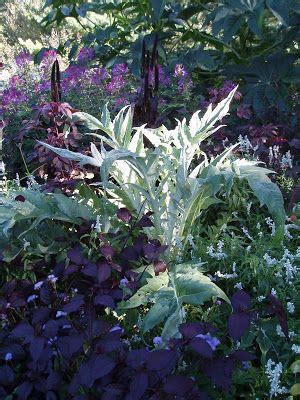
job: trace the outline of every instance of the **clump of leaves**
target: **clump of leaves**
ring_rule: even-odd
[[[69,104],[61,101],[61,77],[58,60],[55,60],[52,66],[51,77],[51,101],[34,107],[31,118],[23,124],[18,134],[14,139],[25,153],[26,158],[26,162],[30,163],[38,161],[39,165],[39,175],[43,177],[59,179],[66,179],[80,175],[80,171],[76,171],[75,164],[71,161],[64,160],[59,157],[53,157],[53,154],[35,142],[38,139],[43,139],[49,144],[60,147],[67,147],[71,149],[78,149],[81,136],[76,125],[72,120],[72,114],[78,111]]]
[[[128,262],[132,264],[132,257],[128,257],[128,249],[138,251],[141,237],[134,235],[132,224],[124,241],[124,232],[120,231],[118,235],[95,233],[99,251],[88,256],[90,231],[86,229],[80,238],[81,244],[73,244],[69,250],[65,261],[41,268],[41,263],[36,263],[33,267],[36,277],[34,285],[29,279],[11,280],[0,289],[0,304],[2,328],[0,338],[0,392],[3,397],[11,395],[21,399],[44,396],[58,399],[67,396],[80,399],[102,396],[118,400],[125,399],[158,399],[163,396],[169,399],[190,399],[209,400],[208,396],[189,375],[180,372],[179,365],[184,358],[191,366],[198,361],[202,372],[215,385],[222,390],[230,391],[232,371],[243,361],[255,359],[253,355],[244,351],[232,351],[226,359],[215,352],[221,341],[216,337],[217,331],[211,324],[199,323],[184,323],[179,328],[182,337],[167,342],[165,347],[142,346],[133,348],[127,345],[129,332],[125,332],[112,311],[116,305],[127,293],[120,288],[120,279],[130,275],[134,277],[128,268]],[[220,365],[226,366],[226,375],[218,374]],[[125,209],[118,213],[120,220],[124,219]],[[143,235],[144,246],[147,250],[147,238]],[[142,253],[140,249],[140,261],[142,261]],[[135,256],[134,263],[139,262]],[[128,285],[135,283],[133,279]]]
[[[163,126],[157,129],[135,128],[136,131],[132,138],[132,109],[128,107],[123,108],[112,122],[106,106],[102,111],[101,121],[85,113],[75,113],[73,120],[82,122],[91,130],[102,130],[107,136],[90,133],[113,148],[109,152],[102,146],[99,152],[92,142],[91,147],[92,157],[44,144],[46,148],[52,150],[62,157],[79,161],[81,165],[90,164],[101,168],[101,186],[131,210],[139,210],[143,204],[154,213],[154,226],[153,235],[158,238],[163,238],[165,243],[173,246],[175,238],[188,235],[190,228],[202,209],[206,208],[215,201],[215,195],[223,188],[229,196],[234,177],[247,180],[254,193],[261,201],[261,205],[265,204],[278,223],[282,225],[285,215],[280,189],[266,177],[271,171],[258,166],[257,163],[242,159],[231,161],[230,155],[234,147],[230,148],[210,162],[200,148],[200,143],[220,128],[214,125],[228,114],[230,102],[235,93],[235,89],[213,109],[210,105],[203,117],[199,118],[200,111],[194,113],[188,125],[185,119],[173,130],[168,130]],[[143,142],[144,135],[156,149],[145,149]]]
[[[233,160],[229,156],[234,146],[228,149],[210,162],[200,148],[200,143],[219,129],[214,125],[228,113],[230,102],[234,95],[236,89],[233,89],[226,98],[213,109],[211,104],[202,117],[199,117],[200,111],[194,113],[188,125],[185,119],[173,130],[167,130],[164,126],[155,130],[139,127],[132,137],[132,108],[123,108],[114,120],[110,120],[109,112],[105,106],[100,120],[84,113],[74,113],[74,121],[82,121],[91,130],[102,130],[107,136],[90,133],[112,148],[108,152],[102,144],[100,152],[92,142],[91,147],[92,158],[64,149],[59,149],[45,143],[45,147],[68,159],[77,160],[82,164],[90,164],[100,167],[101,185],[111,201],[115,201],[131,210],[147,209],[153,213],[153,226],[148,229],[152,237],[169,246],[167,252],[169,273],[163,272],[154,279],[155,285],[149,285],[150,298],[142,296],[143,302],[156,300],[155,306],[164,308],[160,321],[149,324],[154,326],[159,322],[172,320],[172,328],[168,329],[167,337],[175,336],[178,329],[182,304],[186,300],[194,304],[218,295],[214,285],[199,271],[191,271],[191,276],[197,272],[198,279],[193,290],[202,291],[197,285],[208,285],[208,293],[204,299],[191,299],[188,295],[180,302],[176,285],[185,287],[185,279],[181,272],[182,268],[176,260],[180,255],[180,248],[177,243],[182,243],[184,248],[193,225],[203,210],[220,201],[216,196],[222,189],[228,197],[231,191],[234,179],[245,179],[262,205],[266,205],[280,227],[284,222],[285,214],[282,195],[279,189],[267,176],[271,171],[258,166],[256,162],[241,159]],[[153,145],[155,149],[146,149],[143,142],[144,135]],[[166,286],[168,299],[163,295],[158,299],[155,295],[164,292],[157,289]],[[169,301],[174,291],[174,306],[164,307],[165,303]],[[177,274],[181,283],[176,283]],[[202,155],[203,161],[198,160]]]
[[[0,337],[0,394],[4,397],[10,394],[22,399],[45,396],[57,399],[68,397],[83,399],[102,397],[117,399],[159,399],[163,396],[169,399],[210,399],[188,374],[182,373],[178,367],[183,358],[192,366],[197,359],[206,376],[221,389],[229,391],[232,371],[243,360],[252,360],[254,356],[246,352],[234,351],[225,360],[215,353],[220,341],[214,336],[218,331],[209,323],[184,324],[180,326],[181,339],[167,342],[168,347],[141,346],[133,348],[127,345],[132,329],[125,333],[113,311],[119,301],[128,297],[127,291],[121,289],[122,278],[125,282],[126,288],[135,291],[140,284],[140,275],[131,269],[137,265],[145,267],[161,253],[157,242],[153,243],[141,231],[149,222],[149,216],[138,216],[137,220],[126,209],[120,209],[117,214],[123,225],[118,232],[105,234],[87,227],[79,231],[78,240],[69,247],[66,261],[47,264],[38,262],[31,266],[35,277],[34,283],[27,279],[14,279],[6,283],[0,290],[0,303],[2,331]],[[212,368],[230,359],[230,371],[222,379],[212,372]],[[150,251],[154,245],[156,252]]]

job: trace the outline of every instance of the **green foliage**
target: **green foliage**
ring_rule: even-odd
[[[187,263],[185,264],[178,264],[173,266],[169,273],[165,272],[157,276],[152,276],[147,279],[147,283],[140,288],[128,301],[121,303],[119,307],[121,311],[150,303],[154,303],[143,319],[142,326],[142,332],[144,333],[152,329],[164,321],[162,333],[163,340],[167,340],[178,335],[178,327],[184,320],[185,314],[183,306],[187,304],[200,306],[213,298],[220,298],[230,303],[228,298],[223,291],[201,272],[199,265],[194,265]]]
[[[189,265],[178,265],[175,259],[181,256],[178,240],[182,242],[185,248],[196,221],[203,211],[220,202],[216,195],[221,192],[229,198],[234,179],[246,179],[252,190],[259,200],[261,205],[266,205],[280,227],[284,224],[285,214],[282,195],[278,188],[267,176],[271,171],[258,166],[255,162],[242,159],[233,160],[229,158],[234,146],[209,162],[206,156],[200,149],[200,143],[219,128],[214,125],[228,114],[230,102],[236,90],[232,90],[228,97],[214,108],[210,106],[201,118],[199,111],[194,113],[189,122],[179,122],[174,130],[168,130],[163,126],[157,129],[148,129],[143,126],[135,129],[135,133],[131,137],[132,123],[132,108],[123,108],[112,122],[107,107],[104,107],[100,120],[83,113],[74,114],[76,121],[81,121],[94,130],[102,130],[108,137],[94,133],[92,134],[102,141],[100,152],[95,146],[91,147],[92,158],[63,149],[59,149],[45,143],[45,146],[63,157],[99,166],[102,186],[108,200],[129,208],[137,213],[144,209],[153,211],[154,228],[148,228],[151,236],[168,245],[169,271],[150,278],[147,282],[127,303],[128,308],[138,307],[149,302],[155,302],[143,322],[143,330],[147,331],[165,320],[162,336],[166,338],[176,336],[179,324],[183,321],[182,304],[199,305],[213,297],[220,297],[227,300],[226,296],[206,277],[201,272]],[[153,149],[145,148],[143,141],[144,136],[153,144]],[[112,150],[106,150],[102,142],[108,143]],[[203,160],[194,165],[195,160],[202,156]]]
[[[87,222],[90,224],[95,220],[97,215],[104,231],[110,228],[110,224],[109,217],[114,214],[115,208],[110,204],[105,202],[105,198],[100,198],[88,187],[84,185],[79,186],[76,192],[76,196],[69,197],[62,193],[44,193],[35,183],[34,186],[26,189],[18,188],[9,189],[8,192],[2,192],[0,196],[0,240],[2,256],[3,260],[8,261],[13,259],[23,250],[26,243],[30,243],[34,255],[39,256],[43,254],[46,258],[49,254],[56,254],[60,247],[59,242],[56,242],[57,237],[66,237],[64,229],[62,227],[67,225],[70,229],[69,235],[76,231],[71,227],[77,227]]]
[[[45,20],[48,24],[56,22],[60,25],[66,17],[73,17],[86,25],[89,31],[83,38],[84,45],[93,47],[97,57],[105,64],[110,65],[122,61],[127,61],[135,73],[139,73],[139,66],[142,40],[145,36],[148,49],[152,46],[155,34],[159,35],[158,51],[161,63],[167,64],[184,63],[189,69],[194,70],[194,77],[221,76],[227,75],[231,79],[243,78],[248,86],[246,90],[248,101],[260,115],[266,113],[269,107],[279,104],[279,110],[285,109],[286,101],[286,91],[293,84],[299,82],[299,73],[295,70],[296,60],[299,55],[299,50],[296,44],[299,40],[299,6],[296,0],[283,1],[267,0],[252,1],[232,0],[225,0],[214,2],[186,2],[174,4],[173,2],[144,0],[139,2],[125,1],[112,1],[88,2],[84,0],[50,0],[45,3],[52,9]],[[92,29],[88,24],[87,15],[93,19],[93,15],[102,17],[101,24],[97,22]],[[76,52],[79,43],[74,43],[71,53]],[[283,62],[275,61],[276,57]]]
[[[200,213],[218,201],[215,196],[223,188],[229,197],[234,177],[246,179],[263,206],[265,204],[279,225],[283,225],[285,215],[282,196],[279,189],[267,176],[271,171],[257,166],[255,162],[244,160],[229,160],[232,147],[209,163],[206,157],[195,167],[193,161],[202,155],[200,143],[218,129],[214,125],[228,113],[230,101],[235,93],[234,89],[228,97],[214,108],[210,106],[200,119],[198,110],[191,118],[189,124],[184,120],[173,130],[168,131],[164,126],[158,129],[136,128],[136,132],[131,138],[132,120],[132,109],[122,109],[112,123],[106,106],[103,110],[100,121],[83,113],[74,114],[75,121],[80,120],[94,130],[103,130],[107,136],[92,134],[113,148],[108,152],[102,144],[100,152],[92,143],[91,151],[92,157],[87,156],[54,147],[44,143],[46,147],[54,151],[60,156],[79,161],[84,164],[89,163],[100,167],[100,171],[103,189],[111,198],[132,210],[150,209],[154,214],[154,236],[170,246],[175,246],[175,237],[186,238]],[[143,143],[144,135],[156,149],[146,149]]]
[[[299,66],[293,66],[297,58],[295,55],[285,55],[283,59],[281,52],[268,57],[260,57],[254,58],[250,66],[230,66],[226,68],[228,76],[235,76],[244,79],[245,83],[244,89],[245,93],[244,101],[248,104],[252,105],[254,110],[258,115],[262,115],[267,109],[275,105],[281,112],[286,110],[286,104],[285,100],[288,94],[287,83],[298,82],[300,78],[300,71]]]
[[[9,192],[9,196],[1,196],[0,221],[1,230],[5,236],[16,224],[22,222],[27,225],[27,229],[21,233],[23,235],[36,227],[45,219],[51,219],[79,224],[81,219],[91,219],[94,211],[84,203],[79,203],[78,200],[70,198],[60,193],[48,194],[44,194],[37,190],[26,190],[25,201],[16,201],[13,199],[24,192]]]

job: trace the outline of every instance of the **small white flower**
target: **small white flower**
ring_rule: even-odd
[[[295,307],[293,303],[291,302],[287,302],[287,309],[290,314],[293,314],[295,311]]]
[[[59,318],[63,316],[67,316],[67,313],[59,310],[58,312],[57,310],[56,317],[57,318]]]
[[[26,251],[26,249],[32,244],[24,238],[23,239],[23,243],[24,241],[23,246],[23,250]]]
[[[12,360],[13,356],[12,353],[6,353],[5,357],[5,361],[9,361]]]
[[[251,205],[252,207],[252,202],[249,202],[246,206],[246,210],[248,215],[250,215]]]
[[[220,240],[217,244],[217,248],[216,251],[214,247],[212,244],[208,246],[207,245],[207,249],[206,254],[207,254],[212,258],[219,260],[225,259],[227,256],[228,255],[224,252],[223,251],[224,242]]]
[[[97,214],[96,221],[95,225],[92,225],[92,227],[97,233],[101,233],[102,228],[101,224],[102,225],[100,221],[100,216],[98,215]]]
[[[43,284],[45,282],[42,281],[37,282],[34,286],[34,290],[39,290]]]
[[[267,253],[265,253],[263,257],[263,258],[265,261],[268,267],[269,266],[273,266],[278,264],[280,262],[277,259],[273,258]]]
[[[283,269],[285,270],[285,275],[286,275],[285,279],[287,283],[292,282],[292,281],[296,275],[297,271],[297,270],[296,266],[293,265],[290,259],[289,259],[285,261],[283,265]]]
[[[158,336],[157,336],[153,338],[153,342],[154,346],[158,346],[162,345],[163,342],[162,337]]]
[[[29,303],[33,301],[37,298],[38,298],[38,295],[32,294],[34,295],[29,296],[27,299],[27,303]]]
[[[276,332],[279,337],[285,337],[285,336],[280,325],[277,325],[276,328]]]
[[[297,354],[300,354],[300,345],[293,344],[291,349],[292,349],[293,352]]]
[[[260,302],[262,302],[265,298],[265,296],[261,295],[257,297],[257,301]]]
[[[283,369],[282,363],[280,362],[277,364],[273,361],[270,358],[267,362],[265,371],[269,381],[270,387],[270,398],[279,394],[287,393],[287,389],[285,387],[281,387],[281,383],[280,379]]]
[[[51,282],[51,283],[55,283],[58,279],[58,277],[54,276],[56,275],[51,274],[49,275],[48,276],[48,280],[52,281]]]
[[[188,234],[186,238],[193,250],[194,249],[196,248],[196,245],[195,245],[193,236],[190,234]]]
[[[276,331],[277,335],[281,337],[285,337],[285,335],[280,325],[277,325],[276,327]],[[291,338],[295,337],[296,335],[294,331],[289,331],[288,333],[288,337]]]
[[[243,289],[242,283],[240,282],[239,282],[235,284],[234,287],[235,288],[241,290]]]
[[[183,360],[181,364],[178,365],[178,371],[185,371],[188,366],[186,362]]]
[[[231,274],[227,274],[227,273],[224,274],[219,271],[217,271],[216,273],[215,271],[215,276],[219,278],[229,279],[236,278],[237,276],[237,274],[235,272]]]
[[[16,173],[15,184],[16,182],[17,187],[20,187],[20,178],[18,173]]]
[[[268,226],[271,230],[271,236],[274,236],[276,231],[275,223],[273,221],[270,217],[266,217],[268,218],[265,218],[265,221]]]
[[[273,287],[271,290],[271,294],[275,297],[277,296],[277,292]]]
[[[240,148],[242,152],[249,153],[250,149],[253,149],[253,147],[247,135],[243,136],[240,134],[238,138],[238,140],[240,144]]]
[[[281,168],[285,169],[292,168],[293,164],[292,163],[292,157],[290,151],[287,151],[282,157],[280,164],[281,164]]]

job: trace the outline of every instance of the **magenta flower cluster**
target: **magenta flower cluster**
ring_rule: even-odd
[[[22,52],[16,56],[15,59],[17,67],[21,69],[31,63],[33,60],[32,56],[27,52]]]
[[[188,90],[192,88],[193,84],[192,80],[189,74],[185,68],[184,65],[180,64],[177,64],[175,67],[174,73],[174,77],[178,79],[177,85],[178,87],[178,91],[181,93]]]
[[[103,67],[90,64],[94,59],[94,51],[90,48],[84,47],[78,52],[76,63],[71,64],[62,72],[61,81],[62,92],[65,97],[77,95],[85,95],[90,96],[102,94],[107,97],[112,96],[114,100],[114,106],[116,110],[134,101],[134,97],[139,91],[139,85],[137,80],[131,72],[129,68],[125,63],[115,64],[110,71]],[[0,110],[1,114],[9,114],[21,106],[26,108],[32,105],[46,101],[49,96],[50,88],[50,74],[53,63],[58,57],[56,50],[50,49],[43,52],[39,65],[34,65],[32,56],[27,52],[22,52],[16,56],[15,60],[17,69],[16,75],[11,78],[7,87],[4,91],[0,104]],[[190,76],[186,69],[183,65],[177,64],[172,74],[167,72],[160,64],[158,67],[159,85],[162,91],[167,90],[171,87],[179,93],[185,93],[192,88],[192,81]],[[149,82],[154,85],[154,68],[149,75]],[[164,98],[161,98],[160,104],[165,104]]]
[[[91,48],[83,47],[79,52],[77,56],[77,62],[81,64],[86,64],[90,61],[94,59],[94,52]]]

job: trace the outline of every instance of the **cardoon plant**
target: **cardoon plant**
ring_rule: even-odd
[[[132,109],[128,107],[123,108],[112,122],[106,106],[99,120],[85,113],[74,113],[73,118],[74,123],[80,121],[93,131],[102,130],[106,135],[90,133],[102,141],[100,151],[91,143],[91,157],[43,143],[48,148],[65,158],[78,161],[82,164],[91,164],[100,168],[102,192],[110,201],[136,212],[149,210],[153,215],[153,225],[146,228],[149,235],[160,243],[165,243],[169,247],[162,259],[170,261],[164,267],[160,264],[146,280],[146,284],[123,306],[127,308],[136,307],[150,301],[155,303],[145,317],[143,329],[148,330],[165,320],[163,335],[164,339],[178,334],[178,325],[184,320],[183,303],[200,304],[214,296],[228,300],[225,294],[202,273],[199,264],[180,264],[181,252],[184,248],[192,227],[196,222],[202,211],[221,201],[217,194],[221,191],[229,196],[234,179],[245,179],[262,204],[267,206],[279,226],[283,224],[285,216],[282,195],[278,188],[267,176],[271,171],[258,166],[256,162],[240,159],[233,160],[231,156],[234,145],[210,161],[200,148],[201,142],[218,130],[214,125],[228,114],[230,101],[235,96],[236,88],[213,109],[211,104],[202,117],[199,117],[200,111],[195,112],[189,121],[178,121],[175,129],[169,130],[163,126],[156,129],[149,129],[142,126],[135,129],[132,135]],[[154,145],[152,149],[145,148],[143,141],[144,136]],[[107,151],[103,144],[109,145],[111,149]],[[157,258],[152,260],[155,269],[155,261],[161,261]]]
[[[194,113],[188,125],[186,120],[179,121],[175,130],[168,130],[163,126],[156,129],[148,129],[144,127],[132,128],[132,108],[126,107],[121,110],[115,119],[111,122],[108,108],[104,107],[100,120],[82,112],[73,113],[73,122],[82,123],[92,131],[101,130],[107,135],[89,133],[110,146],[111,150],[107,151],[102,144],[100,151],[91,143],[91,157],[43,144],[64,158],[80,161],[82,165],[89,164],[100,167],[102,181],[101,184],[105,192],[116,201],[132,210],[139,210],[143,207],[153,212],[154,227],[151,233],[157,238],[172,247],[176,242],[176,238],[186,238],[192,225],[198,216],[201,210],[218,201],[216,195],[220,189],[225,187],[229,196],[233,178],[246,178],[255,194],[267,207],[279,224],[283,223],[284,213],[281,193],[275,184],[271,182],[267,176],[271,171],[257,166],[256,162],[240,159],[234,160],[230,158],[233,146],[210,162],[200,148],[200,143],[218,130],[214,125],[227,114],[230,102],[235,93],[235,89],[213,109],[209,106],[203,117],[199,118],[200,111]],[[144,135],[156,149],[145,149],[142,140]],[[264,192],[260,189],[264,184]]]

